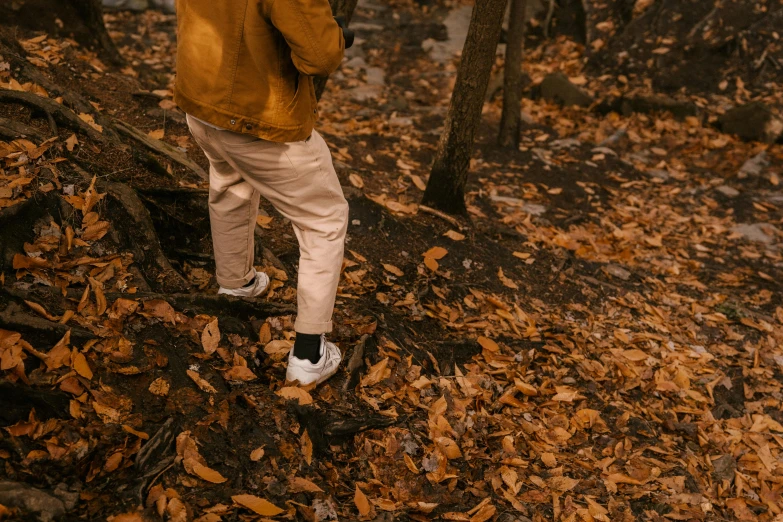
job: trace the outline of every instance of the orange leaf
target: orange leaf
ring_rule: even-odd
[[[368,517],[372,511],[372,507],[369,502],[366,496],[360,489],[356,484],[354,501],[357,508],[359,512],[362,517]]]
[[[93,373],[90,368],[88,364],[85,356],[80,352],[76,352],[72,357],[72,366],[75,371],[81,376],[89,380],[93,378]]]
[[[262,516],[276,516],[284,512],[284,510],[265,500],[253,495],[243,494],[241,495],[235,495],[231,497],[233,501],[249,509]]]
[[[193,465],[193,470],[196,475],[205,480],[212,483],[218,484],[223,483],[227,481],[220,473],[208,467],[201,464],[202,463],[195,462]]]

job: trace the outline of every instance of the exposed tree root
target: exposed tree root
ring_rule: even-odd
[[[24,201],[13,206],[0,210],[0,270],[6,270],[11,267],[14,255],[23,251],[24,242],[33,242],[35,236],[32,225],[39,219],[43,217],[48,213],[54,216],[69,216],[73,211],[68,204],[53,191]],[[29,226],[20,226],[20,224],[28,224]]]
[[[295,314],[296,309],[293,305],[276,303],[255,299],[213,294],[140,292],[132,293],[106,292],[105,296],[109,305],[119,298],[143,301],[156,300],[166,301],[179,311],[247,319],[254,317],[261,319],[272,316]],[[76,289],[67,289],[65,298],[59,288],[37,286],[28,290],[20,287],[8,286],[0,288],[4,292],[16,298],[36,302],[43,301],[50,312],[61,314],[81,299],[83,291]],[[43,325],[49,326],[51,322],[44,319]],[[87,332],[88,338],[94,337],[91,333]]]
[[[121,297],[143,300],[160,299],[167,301],[178,310],[222,316],[228,315],[238,318],[247,319],[251,317],[264,318],[272,316],[289,315],[296,312],[296,308],[289,304],[279,304],[261,300],[222,295],[202,294],[162,294],[147,292],[139,292],[133,295],[125,294],[116,294],[110,293],[106,294],[107,299],[111,300]]]
[[[123,135],[136,141],[153,151],[164,156],[177,163],[187,168],[204,180],[208,180],[208,174],[196,163],[190,159],[183,153],[174,147],[162,141],[151,137],[134,127],[115,118],[114,123],[115,128]]]
[[[90,103],[74,91],[62,89],[23,57],[26,53],[17,40],[6,30],[0,27],[0,46],[4,47],[4,52],[7,53],[6,58],[10,58],[13,63],[13,68],[20,70],[22,77],[42,87],[51,94],[55,93],[61,96],[65,104],[78,112],[89,113],[94,110]]]
[[[66,393],[55,390],[46,390],[38,388],[33,388],[23,384],[0,381],[0,397],[3,397],[3,406],[0,410],[0,422],[4,427],[28,419],[31,410],[35,409],[36,419],[43,420],[51,418],[68,418],[70,397]]]
[[[307,432],[312,442],[316,454],[321,455],[328,453],[329,445],[367,430],[383,428],[396,424],[399,420],[374,414],[359,416],[349,416],[333,410],[325,411],[309,406],[302,406],[292,403],[291,408],[301,425]]]
[[[122,183],[99,181],[96,184],[97,189],[108,194],[109,212],[114,229],[120,234],[120,243],[128,246],[134,255],[134,259],[152,289],[165,292],[183,292],[189,289],[190,285],[172,266],[163,252],[149,212],[132,188]],[[73,162],[72,167],[87,181],[91,180],[92,176]]]
[[[19,103],[41,112],[61,125],[83,133],[93,139],[102,142],[109,140],[117,141],[116,133],[109,127],[105,125],[102,117],[97,114],[93,114],[96,123],[103,126],[103,132],[98,131],[83,120],[73,111],[67,107],[56,102],[55,100],[27,92],[4,89],[0,89],[0,101],[8,103]]]
[[[36,129],[15,121],[0,117],[0,138],[12,140],[19,138],[31,138],[40,141],[47,139],[45,135]]]
[[[42,340],[53,345],[58,341],[70,330],[72,339],[83,342],[96,337],[88,330],[75,326],[64,325],[29,313],[16,303],[11,302],[0,313],[0,328],[24,334],[28,339],[33,338]],[[4,292],[12,295],[17,292],[3,288]]]
[[[115,229],[121,234],[121,244],[129,246],[134,255],[134,260],[139,266],[147,281],[154,290],[166,292],[180,292],[187,291],[190,287],[189,283],[172,267],[168,259],[163,252],[151,218],[147,209],[132,189],[123,183],[96,183],[100,190],[105,190],[109,196],[109,207]]]
[[[349,377],[345,382],[343,386],[343,393],[353,389],[358,385],[362,373],[366,366],[364,356],[366,349],[368,343],[377,343],[376,338],[366,333],[361,339],[354,349],[348,362],[346,368],[349,373]]]

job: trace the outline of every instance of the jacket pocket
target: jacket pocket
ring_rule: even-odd
[[[292,107],[294,107],[296,103],[300,96],[301,86],[302,82],[301,73],[297,72],[294,77],[294,85],[293,94],[290,101],[285,109],[290,111]]]

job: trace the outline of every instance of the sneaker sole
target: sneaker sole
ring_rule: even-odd
[[[338,373],[339,369],[339,364],[332,373],[312,383],[305,385],[301,384],[298,379],[293,381],[285,380],[284,386],[289,387],[299,387],[308,392],[314,389],[314,388],[328,380]]]

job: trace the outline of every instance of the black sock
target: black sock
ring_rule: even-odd
[[[321,358],[320,352],[321,340],[321,335],[317,334],[308,334],[296,333],[295,343],[293,349],[293,355],[298,358],[304,360],[308,360],[315,365]]]

